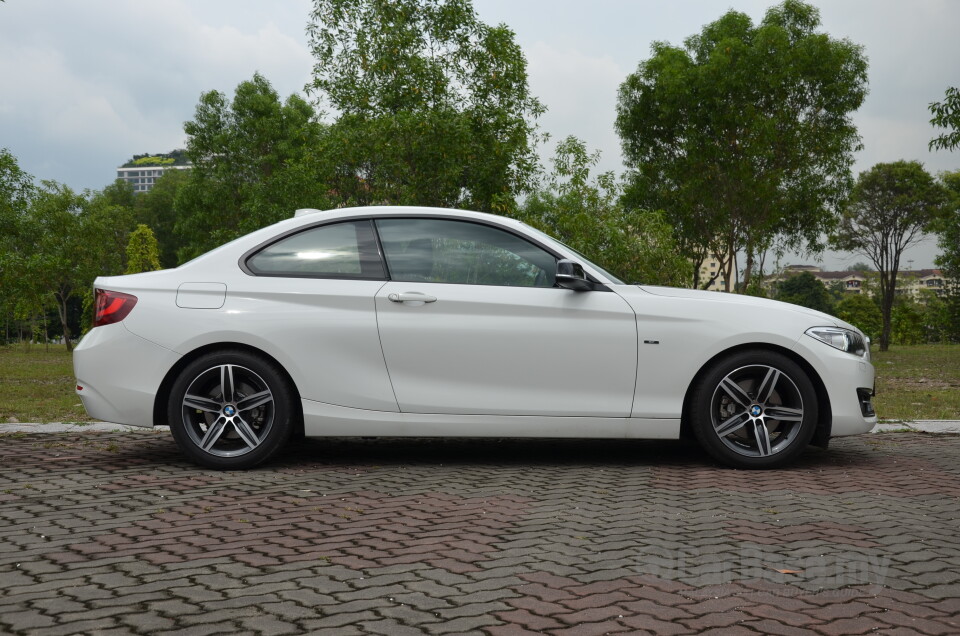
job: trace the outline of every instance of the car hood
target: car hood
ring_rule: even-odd
[[[854,326],[826,313],[789,303],[758,297],[712,291],[667,287],[639,285],[638,287],[645,292],[655,295],[673,298],[695,299],[696,300],[763,308],[785,310],[802,314],[816,318],[826,326],[834,325],[856,331],[860,331]]]

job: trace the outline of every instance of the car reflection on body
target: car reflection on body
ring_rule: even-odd
[[[75,350],[76,389],[91,417],[138,426],[169,425],[180,448],[194,461],[213,468],[247,468],[271,458],[292,436],[425,436],[597,438],[675,438],[690,434],[716,459],[734,467],[765,468],[785,465],[811,444],[825,446],[830,437],[866,432],[877,422],[870,401],[874,379],[867,341],[856,328],[828,315],[784,303],[733,294],[626,284],[554,239],[516,220],[482,213],[414,207],[369,207],[330,211],[300,210],[294,217],[235,240],[173,270],[96,279],[96,324]]]

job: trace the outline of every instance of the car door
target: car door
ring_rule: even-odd
[[[619,295],[606,291],[577,292],[553,286],[557,258],[539,246],[503,228],[479,222],[439,218],[386,218],[377,220],[377,228],[391,280],[376,293],[377,318],[384,358],[401,412],[424,413],[627,417],[631,414],[637,357],[635,313]]]

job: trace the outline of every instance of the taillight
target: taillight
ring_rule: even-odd
[[[95,312],[93,326],[96,327],[120,322],[129,314],[137,302],[137,298],[132,295],[118,292],[99,289],[95,289]]]

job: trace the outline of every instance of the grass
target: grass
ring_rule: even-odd
[[[916,346],[893,346],[886,352],[873,351],[873,360],[877,373],[877,394],[874,400],[875,408],[880,418],[887,420],[939,420],[960,420],[960,345],[920,345]]]
[[[75,391],[75,381],[72,364],[72,355],[66,351],[64,345],[51,345],[47,347],[36,345],[27,347],[17,346],[0,346],[0,423],[17,422],[77,422],[90,421]]]
[[[877,392],[875,407],[880,417],[885,420],[960,419],[960,345],[921,345],[917,346],[892,346],[888,352],[874,352],[873,361],[877,371]],[[71,356],[63,346],[17,346],[0,347],[0,422],[79,422],[90,421],[76,395]]]

